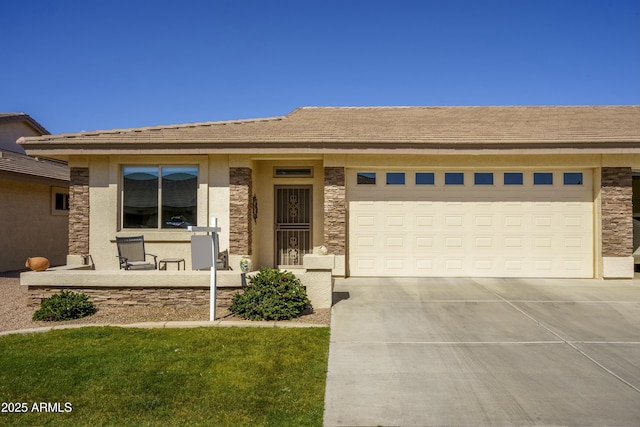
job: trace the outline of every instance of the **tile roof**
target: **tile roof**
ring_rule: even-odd
[[[22,138],[19,142],[27,149],[32,148],[46,152],[47,147],[58,147],[67,150],[134,146],[138,149],[194,146],[211,149],[222,148],[399,148],[457,148],[461,147],[482,148],[557,146],[616,146],[640,148],[640,106],[502,106],[490,107],[478,106],[474,107],[304,107],[295,110],[285,116],[257,119],[101,131]]]
[[[0,172],[6,172],[27,175],[41,178],[45,178],[62,181],[70,181],[70,174],[69,169],[66,164],[60,162],[43,159],[39,159],[22,154],[4,150],[0,150]]]

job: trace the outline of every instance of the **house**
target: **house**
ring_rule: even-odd
[[[48,131],[26,113],[0,113],[0,219],[2,234],[0,241],[0,272],[24,269],[26,258],[36,256],[46,256],[52,265],[65,264],[68,251],[68,201],[69,171],[65,163],[27,156],[16,140],[21,137],[48,135]]]
[[[207,225],[211,216],[219,219],[221,250],[228,250],[231,267],[236,269],[242,256],[251,258],[253,266],[296,268],[303,264],[304,255],[323,245],[334,257],[333,276],[371,276],[605,278],[632,278],[634,274],[633,214],[640,212],[635,173],[640,171],[640,106],[482,106],[472,107],[304,107],[283,116],[255,119],[23,137],[19,142],[29,155],[52,157],[70,163],[70,175],[69,257],[91,254],[97,270],[118,270],[115,236],[144,235],[148,251],[166,257],[178,257],[190,262],[189,225]]]

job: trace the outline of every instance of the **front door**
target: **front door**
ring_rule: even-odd
[[[275,214],[276,266],[301,266],[303,262],[303,256],[311,252],[312,246],[311,238],[312,200],[312,186],[275,186]]]

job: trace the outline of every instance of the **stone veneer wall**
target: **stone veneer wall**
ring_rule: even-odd
[[[72,168],[70,170],[69,203],[69,234],[68,253],[71,255],[80,255],[89,253],[89,168]]]
[[[633,242],[632,169],[625,167],[603,167],[601,179],[601,204],[602,226],[602,257],[627,257],[632,256],[633,248]]]
[[[97,307],[104,306],[140,306],[163,307],[186,308],[196,306],[208,306],[210,301],[210,290],[205,288],[104,288],[72,288],[73,292],[85,293]],[[33,308],[40,305],[42,299],[59,292],[63,288],[57,287],[45,287],[29,286],[28,293],[28,305]],[[216,292],[216,308],[230,308],[233,295],[239,292],[241,288],[218,288]]]
[[[337,255],[344,255],[346,248],[346,201],[345,178],[345,171],[343,167],[324,167],[324,244],[327,248],[329,253]]]
[[[231,167],[230,172],[230,218],[229,253],[237,255],[252,255],[252,170],[245,167]]]

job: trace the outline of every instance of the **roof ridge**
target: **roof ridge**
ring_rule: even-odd
[[[22,121],[27,122],[30,126],[43,135],[50,135],[50,132],[43,126],[30,116],[30,115],[23,112],[18,113],[0,113],[0,122],[11,122]]]
[[[121,134],[146,131],[154,131],[176,129],[181,129],[214,126],[220,126],[232,124],[259,123],[259,122],[278,121],[286,119],[286,116],[273,116],[264,118],[240,119],[217,121],[199,122],[180,124],[149,126],[129,128],[107,129],[88,131],[73,132],[51,135],[47,135],[49,139],[66,138],[103,135],[116,134]],[[22,140],[25,141],[31,139],[40,137],[21,137],[18,141]]]

